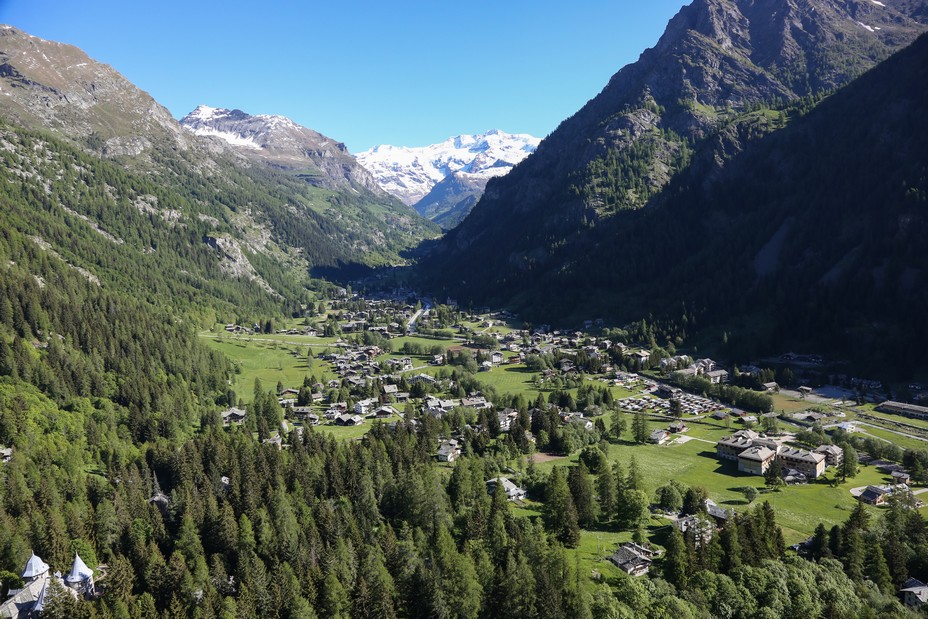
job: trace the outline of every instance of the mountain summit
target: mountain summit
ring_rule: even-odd
[[[181,125],[189,131],[201,137],[217,138],[246,157],[259,160],[277,169],[298,172],[306,180],[314,184],[330,188],[361,188],[382,195],[383,193],[368,171],[359,165],[343,144],[280,115],[251,115],[237,109],[231,110],[200,105],[180,121]]]
[[[49,130],[94,149],[109,157],[123,155],[137,156],[150,151],[153,145],[166,144],[173,149],[186,150],[192,141],[179,127],[169,111],[111,67],[97,62],[76,47],[35,37],[9,25],[2,25],[0,32],[0,110],[6,119],[29,129]]]
[[[446,227],[452,227],[467,215],[482,194],[489,179],[504,175],[536,149],[541,139],[525,134],[511,134],[497,130],[490,130],[483,134],[454,136],[440,143],[422,147],[377,146],[357,155],[358,161],[369,170],[383,189],[414,208],[422,215]]]

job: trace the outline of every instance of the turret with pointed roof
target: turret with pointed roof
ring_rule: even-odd
[[[33,552],[25,567],[21,576],[25,581],[30,582],[48,573],[49,569],[49,565],[36,555]]]
[[[92,593],[94,584],[93,579],[93,570],[89,568],[76,552],[74,560],[70,573],[65,578],[66,585],[80,593],[87,594]]]

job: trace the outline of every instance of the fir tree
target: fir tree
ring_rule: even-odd
[[[616,484],[612,468],[607,464],[597,478],[597,496],[599,504],[599,509],[600,519],[604,522],[609,522],[614,516],[616,509]]]
[[[561,543],[568,547],[575,547],[579,543],[580,531],[577,513],[570,490],[560,468],[555,466],[549,475],[546,486],[546,500],[544,516],[546,527]]]
[[[688,557],[686,545],[682,535],[677,527],[671,527],[671,531],[666,544],[666,554],[663,560],[663,574],[665,579],[676,587],[678,590],[683,591],[687,589],[689,580],[688,575]]]

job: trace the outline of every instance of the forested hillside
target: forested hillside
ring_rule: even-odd
[[[467,246],[466,270],[458,274],[452,262],[466,254],[445,251],[450,243],[461,243],[460,228],[448,234],[447,242],[424,259],[423,271],[438,290],[472,302],[509,303],[535,320],[574,320],[602,316],[620,323],[648,316],[672,320],[692,334],[696,323],[744,334],[725,352],[745,359],[750,355],[810,347],[884,368],[907,372],[904,359],[914,359],[926,335],[917,317],[928,305],[924,294],[925,260],[916,248],[925,232],[926,133],[924,128],[926,44],[924,38],[849,86],[827,97],[806,97],[791,104],[759,105],[686,146],[678,155],[686,165],[643,209],[620,209],[606,217],[577,214],[577,229],[561,234],[553,230],[565,221],[554,214],[539,219],[519,215],[526,227],[548,226],[545,247],[499,266],[512,244],[497,244],[498,251],[476,251],[477,244]],[[577,197],[639,195],[634,185],[648,174],[642,170],[658,143],[642,138],[632,148],[613,152],[596,167],[595,181],[578,182],[569,189]],[[503,226],[517,240],[516,226]]]
[[[576,268],[575,258],[589,255],[592,244],[604,244],[612,230],[623,230],[639,209],[650,210],[664,203],[679,186],[671,181],[695,162],[703,162],[701,174],[715,174],[753,140],[783,127],[790,107],[808,107],[914,40],[921,31],[926,4],[918,1],[886,5],[857,0],[817,3],[801,0],[763,3],[698,0],[683,8],[670,22],[659,42],[613,76],[606,88],[542,142],[537,151],[505,177],[491,182],[482,200],[464,222],[431,248],[423,261],[422,276],[435,288],[478,303],[508,303],[554,320],[596,310],[601,293],[616,283],[589,279],[590,271]],[[667,271],[673,265],[660,257],[672,250],[655,227],[645,234],[647,253]],[[581,296],[551,295],[550,276],[588,281]],[[618,321],[627,318],[623,312],[606,314]],[[620,291],[639,283],[625,280]],[[639,260],[645,256],[622,255],[622,259]],[[597,273],[610,270],[603,259]]]

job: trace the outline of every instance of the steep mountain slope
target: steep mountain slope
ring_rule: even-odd
[[[262,160],[276,165],[259,164],[222,140],[201,138],[182,128],[165,109],[109,67],[99,64],[74,47],[38,39],[9,26],[0,30],[0,119],[8,123],[4,174],[22,183],[29,196],[46,196],[44,200],[26,200],[13,225],[47,240],[52,249],[107,283],[133,287],[134,293],[150,296],[158,291],[159,302],[168,305],[178,296],[195,300],[201,310],[231,311],[238,297],[242,312],[267,311],[284,297],[296,302],[305,291],[309,269],[402,263],[401,253],[438,229],[377,188],[368,174],[337,144],[321,139],[314,149],[307,140],[317,134],[278,119],[257,120],[275,128],[263,134]],[[148,262],[146,272],[163,274],[164,280],[125,277],[132,268],[110,268],[111,261],[95,258],[92,244],[72,246],[66,235],[53,234],[49,226],[63,218],[82,229],[101,230],[122,242],[102,245],[103,254],[122,253],[120,260]],[[30,146],[55,154],[42,160],[28,150]],[[242,281],[252,282],[262,294],[240,290]],[[312,156],[332,163],[312,168]],[[189,294],[168,288],[189,285]]]
[[[778,118],[753,114],[758,107],[777,106],[841,86],[914,38],[924,27],[926,2],[907,1],[883,4],[865,0],[775,0],[767,3],[750,0],[696,0],[671,20],[659,43],[613,77],[603,91],[541,143],[537,151],[506,177],[489,182],[484,196],[467,219],[436,246],[425,263],[426,280],[434,286],[446,286],[458,297],[482,301],[513,302],[517,282],[535,281],[540,288],[546,274],[571,268],[562,262],[565,246],[580,252],[593,228],[623,212],[663,200],[662,191],[673,176],[699,157],[718,163],[712,170],[743,148],[745,141],[781,126]]]
[[[480,197],[489,179],[507,174],[516,165],[536,149],[540,139],[524,134],[510,134],[497,130],[490,130],[484,134],[455,136],[441,143],[423,147],[414,148],[385,145],[375,147],[357,155],[358,160],[373,174],[378,184],[385,190],[415,208],[422,215],[434,221],[454,222],[450,225],[441,224],[448,229],[463,218]]]
[[[749,143],[720,169],[713,158],[699,158],[669,184],[664,201],[646,209],[624,212],[588,230],[584,247],[562,245],[551,252],[560,268],[534,272],[543,285],[527,287],[521,300],[527,316],[538,318],[606,315],[624,321],[648,314],[659,320],[670,320],[688,334],[705,327],[729,331],[726,354],[739,359],[800,348],[851,360],[879,375],[908,376],[926,366],[921,351],[928,337],[924,316],[928,310],[928,255],[922,249],[928,233],[928,97],[928,34],[807,112],[801,103],[789,110],[787,127]],[[759,110],[756,116],[779,116],[778,112]],[[727,126],[718,132],[719,139],[733,129]]]
[[[106,156],[139,155],[150,150],[156,144],[182,149],[189,148],[191,141],[167,110],[109,66],[94,61],[76,47],[37,38],[10,26],[0,26],[0,108],[8,120],[23,127],[50,130],[92,147]]]
[[[923,250],[923,239],[928,238],[928,88],[928,34],[782,129],[747,146],[719,172],[710,160],[699,161],[672,182],[666,202],[597,228],[584,255],[574,256],[569,267],[546,282],[569,298],[578,298],[595,283],[602,291],[586,309],[617,308],[626,315],[641,308],[674,318],[686,308],[699,313],[703,326],[733,326],[727,352],[738,357],[799,348],[815,350],[852,360],[876,373],[906,376],[925,366],[921,350],[928,338],[924,316],[928,310],[928,256]]]
[[[201,105],[180,121],[182,126],[196,135],[218,138],[245,156],[261,161],[277,169],[296,172],[308,182],[332,189],[363,189],[378,195],[385,195],[368,171],[364,168],[349,154],[345,145],[300,125],[285,117],[274,115],[250,115],[242,111],[213,108]]]

